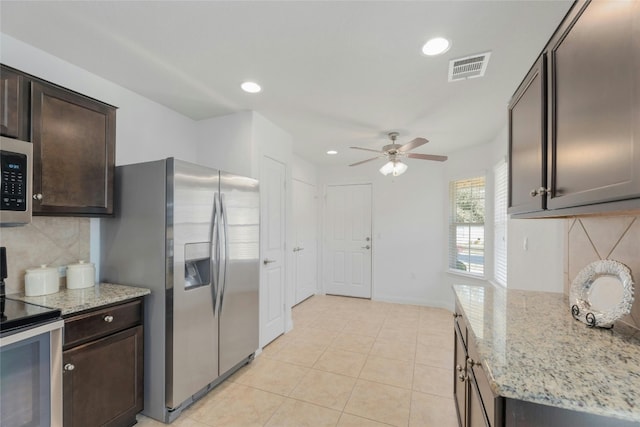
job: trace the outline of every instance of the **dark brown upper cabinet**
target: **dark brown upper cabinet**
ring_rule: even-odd
[[[640,207],[640,34],[638,27],[640,16],[640,2],[604,2],[580,0],[575,3],[546,46],[541,56],[516,92],[509,106],[510,136],[510,214],[523,217],[561,216],[619,211],[638,211]],[[537,180],[534,169],[540,152],[543,159],[539,168],[540,186],[536,189],[533,183]],[[546,120],[546,129],[539,133],[540,113],[535,104],[538,100],[543,109],[542,119]],[[539,99],[538,82],[544,86],[546,78],[546,98]]]
[[[548,209],[556,209],[640,197],[640,32],[638,28],[640,21],[640,2],[604,2],[594,1],[584,4],[550,41],[548,48],[550,81],[549,96],[551,101],[549,110],[550,162],[549,179],[551,189],[548,199]]]
[[[536,212],[546,208],[546,199],[544,191],[546,187],[546,85],[545,58],[543,54],[534,65],[513,97],[508,107],[509,131],[509,185],[510,189],[508,207],[510,213]]]
[[[29,82],[22,74],[8,67],[2,66],[0,68],[0,134],[3,136],[29,141]]]
[[[100,216],[113,214],[113,186],[115,154],[115,136],[116,108],[60,87],[34,80],[31,84],[31,126],[34,157],[33,162],[34,167],[33,212],[37,215]]]

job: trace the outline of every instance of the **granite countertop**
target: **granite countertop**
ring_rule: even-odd
[[[59,292],[52,294],[40,296],[32,296],[28,297],[23,294],[19,294],[7,295],[10,298],[47,307],[60,309],[63,316],[70,315],[78,312],[103,306],[139,297],[150,294],[150,290],[145,288],[106,283],[101,283],[88,288],[80,289],[70,289],[62,288]]]
[[[495,394],[508,398],[633,421],[640,421],[640,331],[619,323],[612,329],[590,328],[572,317],[567,296],[558,293],[509,290],[491,286],[454,285],[454,291],[470,327],[470,337],[476,344],[491,386]]]

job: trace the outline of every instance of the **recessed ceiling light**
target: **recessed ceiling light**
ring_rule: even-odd
[[[438,38],[433,38],[426,42],[422,48],[422,52],[426,55],[431,56],[438,55],[444,53],[449,50],[450,46],[450,42],[446,39],[441,37],[436,37]]]
[[[261,91],[261,87],[257,83],[249,81],[241,83],[241,87],[245,92],[252,93],[257,93]]]
[[[328,155],[336,155],[338,152],[334,150],[330,150],[326,152]]]

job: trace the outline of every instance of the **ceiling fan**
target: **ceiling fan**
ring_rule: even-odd
[[[350,166],[355,166],[386,157],[389,161],[379,169],[380,172],[385,176],[389,174],[396,176],[403,174],[409,167],[400,160],[403,157],[426,160],[443,161],[447,160],[447,156],[433,155],[413,153],[409,153],[409,151],[425,144],[430,141],[424,138],[416,138],[406,144],[402,145],[396,144],[396,140],[399,135],[399,132],[390,132],[388,135],[392,143],[385,146],[380,150],[358,147],[349,147],[353,149],[375,152],[379,154],[375,157],[349,165]]]

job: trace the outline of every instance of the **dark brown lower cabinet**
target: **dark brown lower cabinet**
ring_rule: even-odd
[[[67,319],[69,332],[68,337],[76,342],[80,337],[77,332],[86,331],[85,340],[80,344],[71,346],[63,351],[63,418],[65,427],[106,426],[114,427],[131,426],[136,423],[136,416],[143,408],[144,395],[143,372],[143,329],[141,318],[133,319],[129,315],[137,310],[141,315],[141,302],[99,310]],[[100,321],[105,325],[102,331],[95,329]]]

